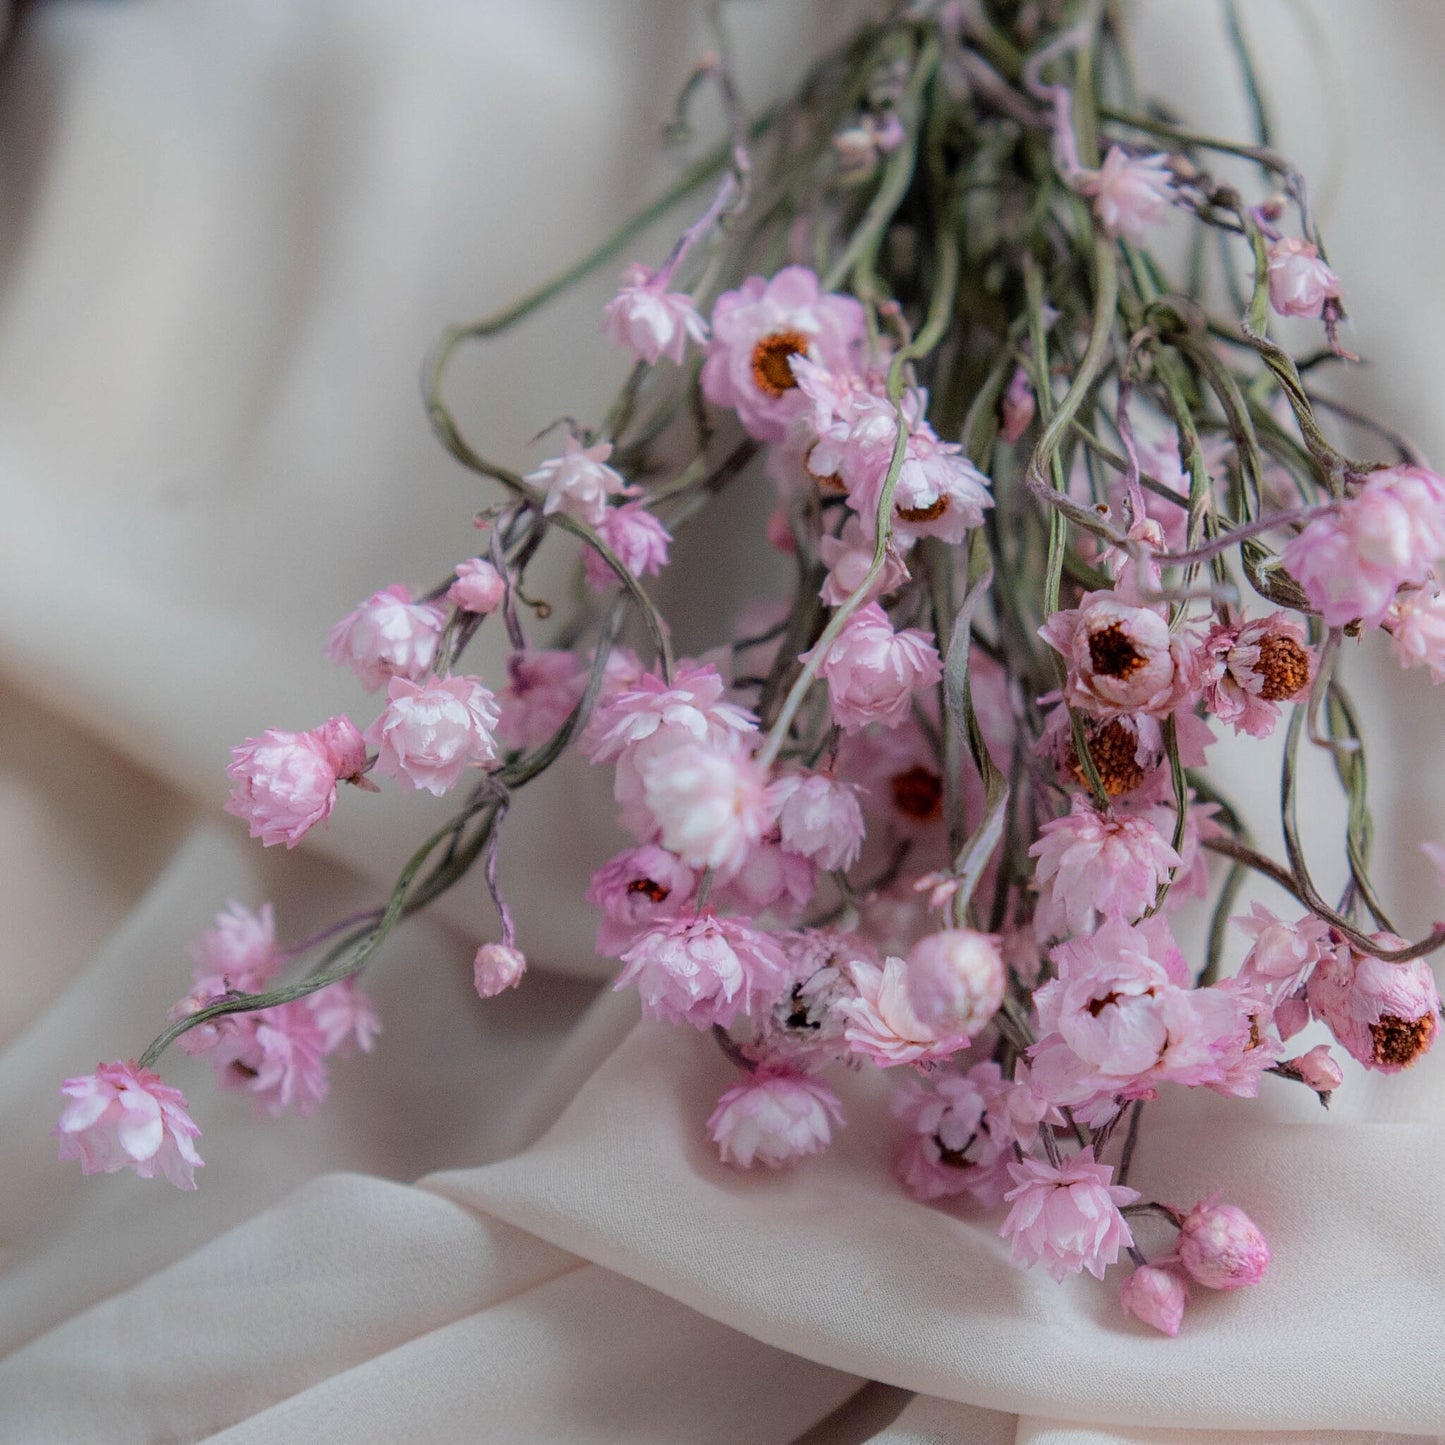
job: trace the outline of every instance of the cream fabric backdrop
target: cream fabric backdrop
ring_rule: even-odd
[[[417,365],[441,324],[500,305],[604,233],[666,174],[652,142],[701,33],[685,0],[189,0],[35,5],[0,65],[0,891],[0,1247],[0,1440],[22,1442],[686,1441],[1016,1445],[1403,1445],[1445,1430],[1445,1222],[1439,1205],[1445,1066],[1437,1056],[1397,1082],[1351,1078],[1329,1117],[1281,1086],[1248,1107],[1183,1096],[1160,1107],[1140,1148],[1141,1186],[1180,1200],[1219,1185],[1265,1224],[1276,1251],[1269,1280],[1246,1298],[1199,1297],[1175,1343],[1119,1320],[1111,1288],[1015,1273],[990,1222],[916,1206],[888,1178],[876,1079],[849,1081],[849,1128],[832,1154],[784,1177],[736,1177],[714,1162],[699,1129],[729,1071],[704,1038],[637,1024],[630,998],[601,993],[581,887],[614,836],[605,792],[579,768],[530,790],[507,828],[504,863],[535,970],[519,993],[481,1006],[470,991],[470,953],[495,927],[482,889],[467,886],[390,945],[370,980],[387,1028],[373,1057],[338,1068],[333,1096],[313,1119],[259,1123],[183,1056],[165,1061],[206,1130],[196,1195],[123,1176],[87,1181],[52,1156],[57,1081],[141,1045],[186,981],[185,944],[227,899],[273,899],[292,938],[375,896],[431,815],[424,800],[348,797],[329,829],[286,857],[258,849],[220,812],[227,747],[267,725],[304,726],[367,701],[319,653],[328,622],[385,581],[429,582],[470,549],[479,489],[430,443],[416,392]],[[1337,384],[1445,458],[1439,398],[1445,299],[1434,285],[1445,210],[1437,163],[1445,9],[1435,0],[1252,0],[1245,14],[1271,70],[1285,144],[1322,183],[1329,241],[1372,366]],[[465,356],[452,389],[471,430],[494,454],[527,461],[526,438],[560,413],[588,414],[620,372],[594,328],[607,277],[499,346]],[[1350,661],[1374,730],[1383,873],[1412,928],[1441,911],[1414,843],[1443,835],[1440,696],[1366,646]],[[1139,0],[1140,57],[1155,89],[1220,130],[1244,125],[1213,5]],[[763,97],[845,22],[841,6],[778,2],[734,7],[749,92]],[[1234,764],[1237,783],[1268,798],[1270,759]],[[1338,813],[1322,785],[1310,821],[1324,828]],[[680,594],[693,617],[722,603]]]

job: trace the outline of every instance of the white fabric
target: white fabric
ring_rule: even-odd
[[[845,1080],[849,1124],[834,1151],[789,1174],[740,1177],[716,1163],[700,1127],[729,1070],[705,1037],[637,1023],[632,998],[597,992],[583,885],[615,837],[605,787],[578,765],[524,795],[506,829],[502,867],[534,966],[521,991],[481,1005],[470,990],[469,955],[496,927],[483,889],[470,883],[395,938],[369,979],[387,1027],[374,1056],[338,1066],[332,1098],[310,1119],[259,1120],[178,1052],[164,1062],[205,1129],[197,1194],[123,1176],[86,1180],[52,1152],[59,1078],[142,1046],[188,978],[185,945],[225,900],[274,898],[288,938],[371,901],[443,803],[349,795],[328,829],[291,855],[262,850],[219,813],[226,748],[249,733],[372,706],[319,652],[328,623],[384,582],[431,583],[476,545],[469,514],[488,497],[431,443],[416,395],[417,364],[442,323],[497,306],[595,241],[667,173],[652,142],[701,34],[693,7],[670,0],[247,0],[73,1],[30,9],[0,70],[0,489],[0,900],[0,1249],[0,1440],[30,1442],[682,1441],[1022,1445],[1407,1445],[1445,1430],[1444,1050],[1398,1081],[1351,1076],[1330,1116],[1281,1084],[1250,1105],[1177,1094],[1147,1116],[1136,1183],[1180,1203],[1221,1187],[1267,1228],[1276,1256],[1266,1283],[1241,1297],[1196,1291],[1183,1337],[1170,1343],[1118,1317],[1113,1283],[1052,1282],[1008,1267],[991,1218],[915,1205],[890,1180],[877,1076]],[[1445,12],[1435,1],[1258,0],[1243,9],[1272,76],[1284,147],[1322,177],[1328,236],[1372,368],[1334,385],[1445,457],[1437,393],[1445,300],[1432,286],[1445,198],[1433,181]],[[452,392],[478,445],[514,463],[540,459],[525,441],[558,415],[596,409],[621,371],[594,327],[606,276],[502,343],[464,356]],[[1411,929],[1441,911],[1415,841],[1445,835],[1439,770],[1417,766],[1445,737],[1427,680],[1397,675],[1374,638],[1350,661],[1372,729],[1381,872]],[[1182,110],[1221,132],[1245,125],[1213,7],[1137,6],[1140,70]],[[735,6],[750,93],[765,96],[846,21],[842,6]],[[680,557],[732,559],[735,597],[751,590],[736,529],[683,539]],[[1231,765],[1239,791],[1257,797],[1266,847],[1273,760],[1267,747]],[[683,565],[669,583],[685,629],[714,621],[730,600],[687,595]],[[1323,853],[1339,816],[1323,770],[1306,822]],[[547,586],[568,585],[561,548]],[[1327,38],[1322,62],[1301,14]]]

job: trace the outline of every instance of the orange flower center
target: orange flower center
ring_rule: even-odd
[[[752,376],[759,389],[774,397],[780,397],[787,391],[797,387],[798,383],[788,360],[795,355],[806,354],[809,339],[799,331],[788,330],[771,334],[758,341],[753,350],[751,364]]]

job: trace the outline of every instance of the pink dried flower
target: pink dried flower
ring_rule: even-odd
[[[1402,466],[1372,471],[1357,494],[1310,521],[1281,551],[1282,566],[1298,581],[1328,627],[1344,626],[1358,619],[1364,626],[1376,626],[1384,619],[1401,585],[1424,585],[1433,563],[1445,552],[1445,480],[1422,467]]]
[[[764,773],[752,758],[734,747],[684,743],[663,753],[642,758],[638,764],[643,803],[656,824],[662,845],[696,868],[710,867],[727,876],[741,868],[749,853],[772,827],[775,816]]]
[[[637,360],[655,364],[663,354],[680,365],[689,338],[700,344],[707,340],[707,325],[698,313],[689,294],[666,291],[666,277],[634,262],[624,269],[620,291],[603,309],[603,329],[613,343],[630,351]]]
[[[614,553],[626,569],[636,577],[656,575],[667,565],[672,536],[642,502],[610,508],[596,529],[600,538]],[[619,584],[616,573],[595,549],[589,546],[583,552],[584,569],[589,584],[600,592]]]
[[[619,854],[594,873],[586,895],[589,902],[602,911],[595,951],[605,956],[619,956],[641,932],[656,923],[678,917],[696,895],[697,874],[672,853],[654,844],[645,844]]]
[[[1251,916],[1231,919],[1254,942],[1241,967],[1240,976],[1273,1005],[1301,991],[1320,960],[1333,953],[1334,947],[1328,925],[1314,914],[1306,914],[1293,923],[1286,923],[1258,902],[1251,904]]]
[[[942,676],[942,661],[932,641],[921,630],[911,628],[895,633],[881,606],[871,602],[852,615],[821,659],[817,674],[827,680],[833,719],[846,731],[855,731],[875,722],[894,728],[907,720],[914,692],[935,685]],[[816,648],[801,659],[808,663],[815,655]]]
[[[873,560],[875,547],[857,515],[849,515],[838,537],[824,536],[819,543],[819,557],[829,570],[820,592],[823,601],[830,606],[840,606],[861,587]],[[884,564],[865,599],[870,601],[891,594],[909,580],[910,574],[897,545],[891,539],[885,551]]]
[[[394,675],[415,681],[431,668],[446,619],[445,611],[433,603],[413,603],[405,585],[395,584],[372,595],[332,628],[325,653],[333,663],[350,667],[367,691],[377,691]]]
[[[794,920],[813,898],[816,891],[817,869],[812,861],[783,847],[771,838],[765,838],[748,850],[737,869],[725,871],[716,887],[715,899],[719,907],[755,915],[771,912],[788,921]]]
[[[1188,1297],[1188,1287],[1183,1277],[1173,1270],[1143,1264],[1126,1278],[1121,1288],[1120,1299],[1122,1311],[1172,1338],[1179,1334]]]
[[[310,1009],[315,1023],[321,1035],[323,1054],[346,1058],[354,1050],[369,1052],[381,1027],[373,1002],[353,978],[346,978],[322,988],[304,998],[304,1002]]]
[[[1340,297],[1339,282],[1334,272],[1321,258],[1315,245],[1294,237],[1285,237],[1273,243],[1268,250],[1268,288],[1270,303],[1280,316],[1298,316],[1314,318],[1321,316],[1325,300]]]
[[[1132,1244],[1132,1232],[1119,1210],[1140,1197],[1136,1190],[1111,1184],[1112,1166],[1097,1163],[1089,1146],[1056,1168],[1045,1161],[1029,1158],[1007,1167],[1015,1186],[1003,1196],[1013,1204],[999,1234],[1010,1241],[1010,1262],[1028,1268],[1041,1261],[1057,1283],[1066,1275],[1086,1269],[1099,1279],[1107,1266],[1116,1262],[1120,1251]]]
[[[926,1200],[967,1192],[992,1207],[1002,1202],[1008,1183],[1006,1165],[1012,1158],[1015,1135],[1002,1100],[1014,1086],[1003,1081],[998,1065],[988,1061],[974,1066],[964,1075],[942,1073],[926,1083],[906,1078],[890,1100],[890,1110],[907,1130],[896,1163],[900,1178],[913,1197]]]
[[[1205,1201],[1195,1205],[1184,1218],[1179,1235],[1178,1250],[1180,1262],[1192,1279],[1208,1288],[1221,1290],[1239,1288],[1259,1283],[1270,1261],[1269,1247],[1261,1231],[1243,1211],[1234,1206]]]
[[[1431,1049],[1439,1032],[1440,999],[1433,973],[1424,959],[1392,964],[1341,943],[1323,958],[1308,980],[1307,995],[1311,1012],[1326,1023],[1344,1048],[1366,1067],[1385,1073],[1398,1073]],[[1371,938],[1384,949],[1404,948],[1406,941],[1390,933],[1376,933]]]
[[[366,753],[362,735],[344,715],[304,734],[271,728],[232,750],[232,761],[227,770],[235,785],[224,810],[247,821],[251,837],[260,838],[267,847],[281,842],[293,848],[310,829],[327,818],[335,805],[338,779],[359,776],[366,763]]]
[[[1149,228],[1166,218],[1174,197],[1173,182],[1168,156],[1161,153],[1132,157],[1116,145],[1110,147],[1099,170],[1083,182],[1082,189],[1093,198],[1095,214],[1106,234],[1139,243],[1143,240]]]
[[[757,730],[756,716],[739,706],[725,701],[726,683],[712,665],[679,666],[670,685],[653,673],[642,674],[632,684],[600,699],[581,741],[580,748],[593,763],[611,762],[661,734],[668,734],[674,742],[722,743],[731,736]]]
[[[1161,718],[1190,700],[1198,688],[1197,676],[1188,640],[1171,632],[1166,618],[1153,608],[1130,605],[1113,591],[1086,592],[1076,609],[1061,609],[1049,617],[1038,634],[1066,659],[1065,701],[1102,720],[1139,712]]]
[[[788,772],[779,777],[770,790],[784,847],[815,862],[819,867],[829,871],[849,869],[858,857],[866,830],[858,799],[858,786],[821,773]]]
[[[520,984],[526,970],[526,958],[517,948],[493,942],[480,946],[474,960],[473,981],[479,998],[488,999]]]
[[[586,688],[588,675],[569,650],[517,649],[509,655],[507,663],[507,685],[496,698],[499,714],[496,729],[497,736],[511,749],[524,749],[546,743],[558,732],[580,700]]]
[[[51,1135],[59,1139],[60,1160],[80,1159],[83,1175],[130,1168],[141,1178],[152,1178],[158,1170],[174,1185],[183,1189],[195,1189],[193,1170],[203,1164],[192,1142],[201,1133],[188,1113],[183,1093],[163,1083],[158,1075],[131,1062],[100,1063],[94,1074],[66,1079],[59,1090],[68,1101]]]
[[[787,972],[786,960],[775,939],[749,926],[746,921],[707,914],[698,917],[658,923],[641,935],[622,956],[624,967],[613,988],[637,983],[645,1013],[675,1022],[688,1022],[699,1028],[730,1024],[740,1012],[751,1013],[755,999],[782,988]]]
[[[1301,1056],[1285,1062],[1281,1067],[1293,1073],[1306,1085],[1321,1094],[1329,1094],[1343,1084],[1343,1073],[1339,1065],[1333,1058],[1327,1045],[1322,1044],[1316,1046]]]
[[[461,562],[455,570],[456,579],[447,590],[447,600],[457,607],[479,615],[489,615],[502,605],[506,592],[505,580],[490,561],[478,557]]]
[[[722,1162],[747,1168],[758,1162],[774,1169],[803,1156],[821,1152],[830,1145],[833,1127],[842,1123],[842,1105],[831,1089],[813,1077],[789,1070],[762,1069],[725,1091],[707,1122],[708,1135],[717,1144]]]
[[[1041,926],[1049,932],[1062,932],[1059,923],[1080,932],[1090,929],[1099,914],[1136,918],[1153,904],[1158,889],[1182,860],[1162,834],[1149,820],[1118,811],[1100,812],[1082,792],[1073,796],[1070,815],[1044,824],[1028,855],[1037,859],[1035,881],[1041,896]]]
[[[968,1039],[959,1033],[941,1035],[917,1016],[906,987],[907,966],[899,957],[888,957],[881,969],[864,960],[853,960],[847,967],[857,996],[839,1001],[836,1011],[846,1020],[845,1037],[852,1051],[872,1059],[879,1067],[945,1059],[967,1045]]]
[[[388,690],[388,708],[366,732],[366,741],[379,748],[375,771],[382,776],[394,777],[419,790],[424,789],[439,797],[456,784],[468,766],[488,767],[499,761],[493,732],[499,720],[494,696],[477,677],[446,677],[418,685],[393,677]]]
[[[1007,444],[1013,445],[1019,441],[1033,420],[1036,410],[1036,400],[1032,382],[1026,369],[1020,365],[1015,370],[999,402],[1000,439]]]
[[[629,493],[628,485],[621,475],[605,464],[613,451],[612,444],[605,442],[584,449],[576,436],[568,436],[561,457],[550,459],[523,479],[547,492],[542,511],[547,515],[562,512],[589,526],[596,527],[605,519],[611,496]]]
[[[329,1081],[324,1061],[327,1037],[306,999],[254,1012],[231,1014],[217,1021],[221,1026],[215,1042],[206,1052],[222,1088],[252,1093],[258,1112],[276,1117],[293,1105],[303,1116],[312,1112],[328,1093]]]
[[[700,378],[705,397],[715,405],[735,410],[745,429],[759,440],[776,443],[786,440],[791,419],[808,407],[790,362],[794,356],[805,356],[841,374],[853,371],[864,333],[863,306],[852,296],[822,293],[815,273],[803,266],[788,266],[769,279],[750,276],[739,289],[721,294],[712,313],[712,336]]]
[[[1445,597],[1435,585],[1417,589],[1401,590],[1382,623],[1390,634],[1395,656],[1401,667],[1424,666],[1429,668],[1433,684],[1445,683]]]
[[[216,913],[214,926],[200,935],[190,947],[189,954],[198,963],[197,978],[212,976],[228,980],[222,986],[254,991],[274,975],[282,960],[276,945],[274,910],[269,902],[254,912],[231,900],[226,911]]]
[[[1265,618],[1227,626],[1215,623],[1200,650],[1201,680],[1206,708],[1237,731],[1256,737],[1268,737],[1278,720],[1280,703],[1296,699],[1308,690],[1314,675],[1314,656],[1306,641],[1304,628],[1282,611]]]
[[[995,937],[964,928],[949,928],[925,935],[908,953],[905,979],[908,997],[919,1019],[937,1035],[974,1037],[987,1025],[1002,1004],[1007,980]]]

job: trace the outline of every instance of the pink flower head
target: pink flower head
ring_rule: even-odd
[[[1126,1278],[1121,1288],[1120,1299],[1122,1311],[1172,1338],[1179,1334],[1188,1297],[1187,1283],[1181,1275],[1171,1269],[1142,1265]]]
[[[543,511],[546,516],[560,511],[589,526],[596,527],[604,520],[611,496],[629,493],[629,486],[621,475],[605,464],[612,453],[612,444],[605,442],[584,449],[576,436],[568,436],[562,457],[550,459],[523,479],[529,483],[546,491]]]
[[[587,900],[604,913],[597,933],[596,952],[605,956],[618,957],[642,931],[659,922],[679,917],[695,896],[698,875],[672,852],[651,843],[618,854],[594,874],[587,892]]]
[[[1270,303],[1280,316],[1320,317],[1326,300],[1340,297],[1339,283],[1334,271],[1320,258],[1317,246],[1294,237],[1287,237],[1271,244],[1268,253],[1268,288]]]
[[[1297,1058],[1286,1061],[1281,1067],[1286,1071],[1292,1073],[1310,1088],[1323,1095],[1328,1095],[1343,1084],[1343,1073],[1339,1065],[1333,1058],[1327,1045],[1322,1044],[1316,1046]]]
[[[507,685],[496,698],[499,714],[496,729],[497,736],[510,748],[521,749],[538,746],[549,741],[563,725],[585,692],[588,675],[571,652],[564,650],[517,649],[509,655],[507,663]]]
[[[235,785],[224,811],[247,820],[251,837],[260,838],[267,847],[281,842],[293,848],[310,829],[327,818],[335,804],[338,779],[359,776],[366,763],[366,752],[362,736],[348,718],[341,716],[310,732],[298,733],[273,728],[233,749],[232,761],[227,770]]]
[[[393,675],[416,681],[431,668],[447,616],[441,607],[431,603],[412,603],[408,589],[400,583],[373,594],[332,628],[325,653],[333,663],[350,667],[367,691],[378,691]]]
[[[679,667],[669,685],[654,673],[642,674],[634,683],[600,699],[581,741],[581,750],[594,763],[612,762],[637,747],[665,733],[672,742],[707,742],[718,744],[735,735],[757,730],[757,719],[746,709],[725,701],[726,684],[713,665]]]
[[[700,344],[707,340],[707,325],[698,313],[689,294],[666,291],[666,279],[639,264],[631,264],[623,272],[619,293],[603,309],[603,329],[613,343],[630,351],[637,360],[654,365],[663,354],[680,365],[689,338]]]
[[[514,947],[494,942],[481,945],[475,956],[473,976],[475,989],[479,997],[486,1000],[520,984],[526,970],[525,956]]]
[[[812,861],[783,847],[771,835],[748,849],[738,867],[725,871],[716,886],[717,907],[755,915],[770,912],[787,921],[795,920],[816,894],[817,870]]]
[[[1120,1251],[1132,1244],[1132,1233],[1119,1208],[1140,1198],[1136,1190],[1110,1183],[1113,1168],[1095,1161],[1093,1147],[1087,1147],[1055,1168],[1045,1161],[1031,1158],[1007,1166],[1015,1186],[1003,1196],[1013,1204],[999,1234],[1010,1241],[1010,1262],[1028,1268],[1041,1261],[1057,1283],[1066,1275],[1086,1269],[1099,1279],[1107,1266],[1116,1262]]]
[[[707,915],[658,923],[640,936],[622,956],[624,967],[613,988],[637,983],[645,1013],[674,1022],[688,1022],[701,1029],[731,1023],[740,1012],[751,1013],[755,1002],[784,986],[788,963],[775,939],[741,920]]]
[[[322,1053],[346,1058],[353,1050],[369,1052],[382,1028],[373,1003],[353,978],[345,978],[305,996],[303,1001],[310,1009],[314,1021],[321,1035]]]
[[[447,600],[457,607],[479,615],[489,615],[502,605],[506,592],[505,580],[489,560],[473,558],[459,564],[456,569],[456,578],[447,591]]]
[[[833,718],[844,731],[856,731],[873,722],[896,728],[908,718],[914,692],[935,685],[942,676],[942,661],[931,639],[917,628],[895,632],[881,606],[871,602],[853,614],[823,656],[817,671],[827,682]],[[816,649],[803,656],[805,663],[813,659]]]
[[[1365,1067],[1384,1073],[1398,1073],[1431,1049],[1439,1032],[1440,999],[1433,973],[1424,959],[1392,964],[1341,943],[1324,957],[1309,978],[1307,993],[1310,1010],[1327,1024],[1343,1047]],[[1384,950],[1405,947],[1405,941],[1387,932],[1371,935]]]
[[[614,553],[626,569],[636,577],[656,575],[667,565],[672,536],[643,503],[637,502],[611,508],[597,527],[598,536]],[[604,591],[618,584],[617,575],[597,551],[588,545],[583,552],[584,569],[589,584],[598,591]]]
[[[816,274],[804,266],[788,266],[769,279],[750,276],[738,290],[722,293],[713,308],[711,337],[701,376],[704,396],[715,405],[734,410],[749,433],[761,441],[776,443],[786,440],[792,417],[807,409],[808,401],[799,388],[790,359],[802,355],[840,374],[854,371],[865,328],[862,304],[849,295],[822,294]]]
[[[1078,608],[1055,611],[1039,630],[1039,635],[1064,657],[1068,669],[1064,697],[1072,705],[1102,720],[1139,712],[1161,718],[1191,698],[1198,686],[1188,641],[1171,633],[1166,618],[1153,608],[1130,605],[1110,590],[1085,593]]]
[[[1201,680],[1206,709],[1236,730],[1258,738],[1270,735],[1277,721],[1280,703],[1296,699],[1308,690],[1313,677],[1315,660],[1302,627],[1282,611],[1265,618],[1227,626],[1215,623],[1200,650]]]
[[[775,811],[763,771],[751,757],[736,747],[686,743],[662,753],[640,759],[639,768],[643,803],[656,824],[661,843],[693,868],[714,868],[726,876],[742,867],[749,853],[773,826]]]
[[[847,870],[857,860],[866,830],[855,785],[822,773],[786,772],[770,788],[784,847],[811,860],[824,870]]]
[[[1168,156],[1161,153],[1132,157],[1117,145],[1110,147],[1099,170],[1085,181],[1082,189],[1093,198],[1095,215],[1104,231],[1112,237],[1121,237],[1136,243],[1142,242],[1150,228],[1166,217],[1174,199],[1173,180]]]
[[[221,1088],[252,1093],[257,1112],[277,1116],[293,1105],[301,1115],[310,1114],[328,1093],[329,1081],[325,1062],[327,1035],[306,999],[262,1010],[229,1015],[218,1021],[221,1025],[215,1042],[206,1052]]]
[[[792,1070],[761,1069],[724,1092],[706,1125],[710,1138],[717,1144],[722,1162],[747,1168],[758,1162],[774,1169],[801,1157],[822,1152],[830,1145],[833,1127],[842,1123],[842,1106],[834,1093],[819,1080]]]
[[[1383,624],[1390,633],[1394,654],[1401,667],[1424,666],[1429,668],[1433,684],[1445,683],[1445,597],[1435,585],[1429,585],[1423,588],[1402,590],[1389,610]]]
[[[499,760],[493,732],[499,720],[495,697],[478,678],[450,676],[418,685],[394,677],[388,689],[388,708],[366,732],[366,741],[379,748],[375,770],[380,776],[394,777],[419,790],[424,789],[439,797],[456,784],[468,766],[488,767]]]
[[[178,1188],[195,1189],[193,1170],[203,1164],[192,1142],[201,1133],[187,1112],[185,1096],[133,1062],[100,1063],[94,1074],[66,1079],[59,1092],[68,1100],[51,1135],[59,1139],[59,1159],[80,1159],[83,1175],[129,1168],[142,1178],[153,1178],[158,1170]]]
[[[966,1074],[941,1073],[926,1083],[906,1077],[890,1102],[891,1113],[904,1125],[905,1133],[896,1167],[903,1184],[915,1198],[926,1200],[968,1192],[988,1205],[1000,1204],[1008,1184],[1006,1165],[1013,1157],[1014,1134],[1002,1106],[1002,1092],[1012,1086],[1004,1084],[997,1064],[987,1062],[973,1066]]]
[[[1281,551],[1282,566],[1298,581],[1328,627],[1343,626],[1358,619],[1365,626],[1376,626],[1384,619],[1401,585],[1423,586],[1433,563],[1445,553],[1445,480],[1421,467],[1401,466],[1370,472],[1359,492],[1308,523]]]
[[[1032,382],[1026,369],[1020,364],[1015,370],[999,402],[1000,438],[1007,444],[1013,445],[1019,441],[1033,420],[1036,410],[1036,400]]]
[[[197,980],[209,977],[225,980],[216,991],[230,987],[253,992],[275,975],[282,958],[276,946],[274,911],[270,902],[253,912],[233,900],[227,910],[216,914],[214,926],[202,934],[190,947],[189,952],[198,965]]]
[[[1319,961],[1335,952],[1328,925],[1314,914],[1306,914],[1294,923],[1287,923],[1277,917],[1267,908],[1257,902],[1252,904],[1250,916],[1231,919],[1254,943],[1241,968],[1239,977],[1274,1005],[1302,990]]]
[[[1073,795],[1070,814],[1042,825],[1039,838],[1028,851],[1037,860],[1035,880],[1041,896],[1041,923],[1051,932],[1062,932],[1061,924],[1080,933],[1091,928],[1099,914],[1136,918],[1153,904],[1158,888],[1182,862],[1179,855],[1151,821],[1118,810],[1098,811],[1083,793]]]
[[[1243,1211],[1232,1205],[1220,1205],[1207,1201],[1196,1204],[1184,1218],[1179,1236],[1178,1251],[1180,1262],[1192,1279],[1210,1289],[1234,1289],[1259,1283],[1270,1261],[1269,1247],[1261,1231]]]
[[[826,535],[819,540],[819,556],[829,571],[820,592],[823,601],[830,606],[840,606],[861,587],[873,560],[875,547],[858,517],[850,514],[837,538]],[[897,545],[891,540],[886,549],[883,567],[872,585],[868,601],[889,595],[909,580],[910,574]]]
[[[909,1000],[920,1020],[938,1035],[974,1037],[987,1025],[1002,1004],[1006,985],[1005,973],[996,938],[971,929],[950,928],[924,935],[907,954],[906,986]]]
[[[857,996],[838,1001],[837,1011],[845,1020],[845,1038],[853,1052],[872,1059],[879,1067],[946,1059],[967,1045],[968,1039],[960,1033],[940,1034],[917,1016],[906,986],[907,966],[899,957],[888,957],[881,968],[863,960],[853,960],[847,967]]]

